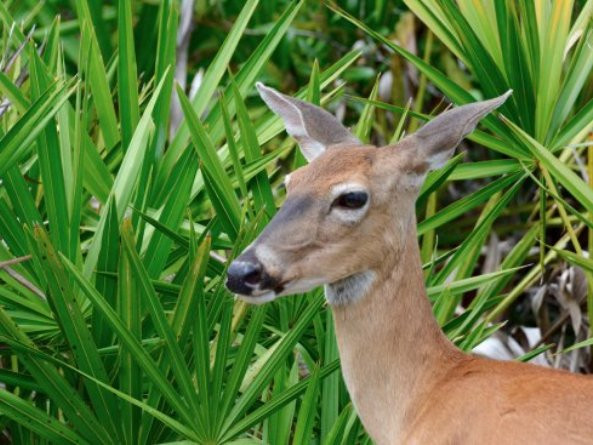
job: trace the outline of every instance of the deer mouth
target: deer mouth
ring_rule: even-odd
[[[297,279],[278,283],[274,289],[254,289],[248,294],[238,294],[237,296],[244,301],[253,304],[261,304],[269,302],[279,297],[307,292],[326,283],[325,279],[318,278],[313,279]]]
[[[273,289],[266,288],[260,289],[252,289],[250,293],[248,294],[237,293],[237,296],[242,300],[249,303],[254,304],[261,304],[272,301],[283,293],[284,289],[284,284],[279,284]]]
[[[266,303],[274,300],[277,296],[276,292],[272,291],[263,291],[265,292],[249,295],[245,295],[237,294],[238,298],[248,303],[258,305]]]

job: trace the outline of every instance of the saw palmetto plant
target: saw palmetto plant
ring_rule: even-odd
[[[593,320],[593,262],[587,253],[593,248],[593,149],[590,142],[593,114],[592,1],[348,1],[337,4],[299,1],[46,1],[6,1],[0,3],[0,418],[5,443],[38,443],[369,444],[341,381],[332,321],[321,289],[258,308],[236,301],[223,285],[227,265],[256,236],[284,199],[283,176],[304,162],[280,122],[254,94],[257,79],[342,115],[362,141],[394,141],[416,128],[438,109],[515,91],[501,110],[503,121],[487,117],[456,157],[429,177],[416,206],[427,286],[437,318],[452,341],[469,351],[494,335],[507,336],[526,326],[538,327],[539,337],[516,350],[515,357],[540,360],[576,371],[591,372],[590,331]]]

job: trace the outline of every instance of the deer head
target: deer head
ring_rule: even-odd
[[[446,111],[396,144],[379,148],[362,143],[332,115],[319,107],[282,94],[260,83],[256,85],[264,102],[283,119],[287,132],[296,139],[308,163],[285,178],[287,194],[285,203],[260,235],[229,267],[227,287],[251,303],[263,303],[284,295],[304,292],[321,285],[326,285],[326,295],[330,304],[347,304],[366,295],[387,257],[397,259],[407,238],[415,235],[415,201],[420,187],[429,171],[440,167],[446,162],[464,136],[473,131],[480,119],[503,103],[511,92],[490,100],[469,104]]]

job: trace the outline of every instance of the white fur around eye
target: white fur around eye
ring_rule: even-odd
[[[288,185],[290,181],[291,177],[291,175],[290,173],[288,174],[284,177],[283,183],[285,187],[288,187]]]
[[[366,214],[370,205],[371,197],[369,192],[362,184],[356,183],[343,183],[335,185],[331,189],[331,203],[342,194],[354,192],[363,192],[367,194],[368,198],[364,206],[358,209],[346,209],[334,206],[330,210],[331,214],[346,224],[351,225],[358,223]]]

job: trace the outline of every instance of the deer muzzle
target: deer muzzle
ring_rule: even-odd
[[[279,281],[268,273],[265,267],[252,252],[248,250],[231,263],[227,271],[227,280],[226,285],[228,289],[234,293],[247,297],[257,297],[271,292],[279,294],[283,289]]]

